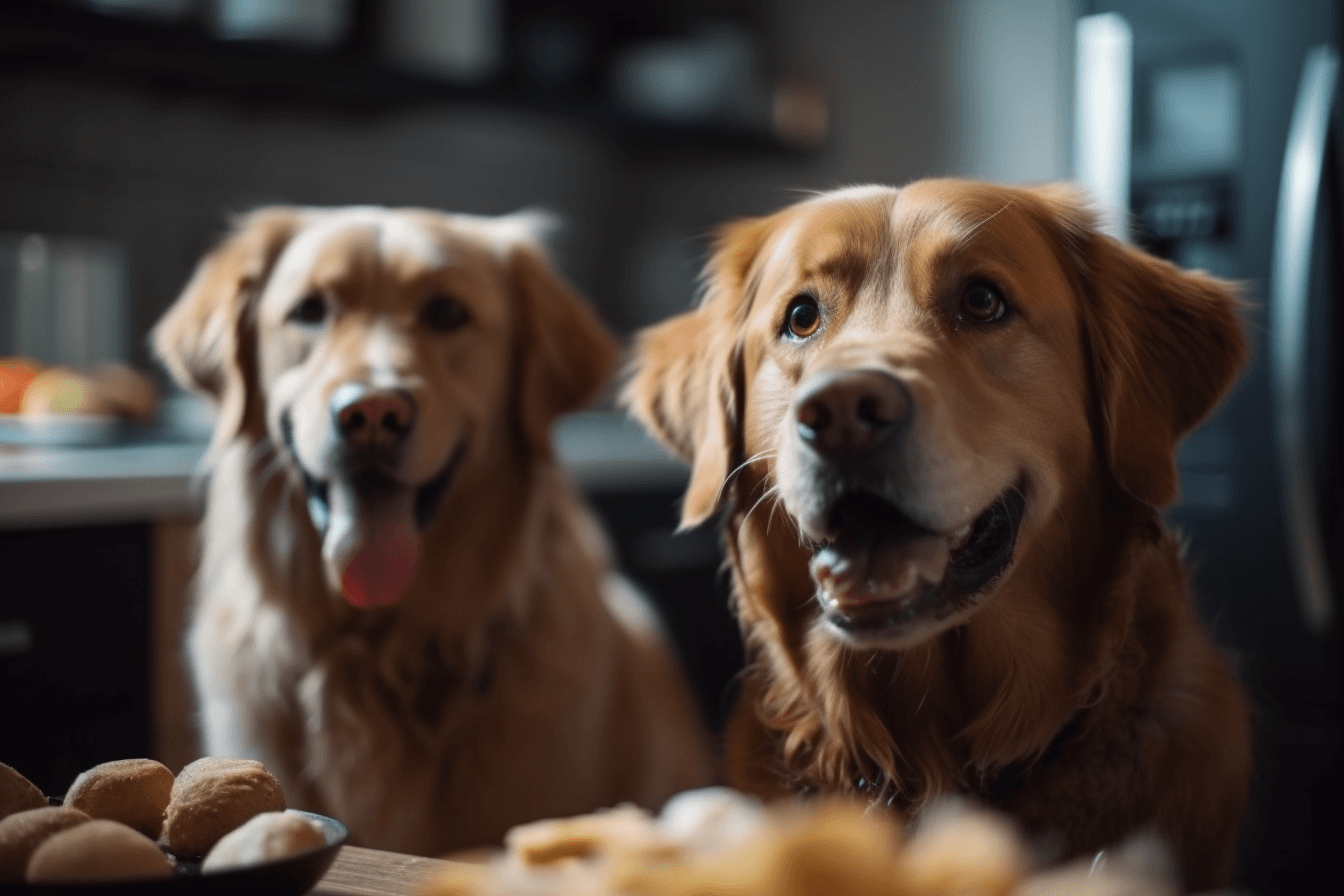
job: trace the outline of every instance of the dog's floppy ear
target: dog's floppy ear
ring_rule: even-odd
[[[619,347],[613,335],[584,298],[558,274],[534,236],[537,227],[548,226],[545,218],[524,214],[509,216],[521,220],[519,232],[508,239],[507,253],[519,299],[520,341],[518,415],[524,437],[534,451],[547,455],[551,450],[551,425],[559,415],[582,408],[594,400],[608,382],[616,364]],[[524,215],[537,221],[522,221]]]
[[[771,217],[734,222],[719,230],[712,257],[706,267],[706,291],[699,307],[644,330],[637,338],[630,378],[622,394],[622,402],[662,444],[691,465],[690,480],[683,500],[680,527],[685,529],[702,523],[718,510],[738,447],[738,396],[741,360],[737,334],[747,276],[754,259],[773,226]]]
[[[1100,407],[1101,445],[1113,476],[1121,488],[1140,501],[1156,507],[1171,504],[1177,496],[1176,444],[1211,412],[1227,392],[1249,353],[1239,315],[1243,306],[1234,285],[1202,273],[1186,271],[1089,228],[1075,232],[1084,293],[1082,314]]]
[[[214,398],[218,408],[212,448],[216,450],[242,429],[256,409],[249,407],[249,396],[255,393],[254,304],[280,252],[300,226],[303,215],[297,208],[267,207],[241,217],[228,237],[201,261],[181,295],[155,327],[150,337],[154,350],[179,385]]]

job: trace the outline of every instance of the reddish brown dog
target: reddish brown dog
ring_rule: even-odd
[[[1231,286],[1176,268],[1102,235],[1081,197],[1068,188],[1016,188],[938,180],[836,191],[721,230],[700,307],[642,333],[626,401],[653,433],[692,464],[682,524],[698,524],[726,504],[725,538],[749,660],[727,745],[730,782],[753,792],[858,791],[912,813],[937,794],[963,792],[1014,814],[1028,832],[1060,843],[1066,856],[1087,855],[1146,827],[1167,838],[1192,889],[1229,883],[1251,762],[1248,701],[1194,613],[1178,541],[1164,529],[1158,510],[1178,496],[1174,447],[1222,398],[1247,354]]]

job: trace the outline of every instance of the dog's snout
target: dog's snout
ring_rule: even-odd
[[[388,449],[397,447],[409,432],[415,420],[414,402],[409,395],[401,391],[373,389],[359,384],[346,384],[334,392],[330,404],[335,428],[342,440],[354,449]]]
[[[876,370],[845,370],[819,374],[803,384],[794,404],[798,432],[803,441],[825,457],[868,454],[900,427],[912,412],[912,400],[908,387],[891,374]]]

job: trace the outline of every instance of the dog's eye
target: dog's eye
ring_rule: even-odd
[[[811,336],[819,329],[821,322],[821,315],[815,298],[807,294],[800,294],[791,301],[786,312],[785,321],[785,327],[788,334],[798,339],[805,339]]]
[[[310,325],[321,323],[327,317],[327,303],[320,294],[313,293],[305,297],[296,305],[292,308],[288,316],[290,320],[298,323]]]
[[[978,281],[968,286],[962,294],[961,309],[963,315],[973,321],[985,323],[1000,319],[1006,311],[1007,306],[1000,292],[994,286]]]
[[[421,310],[420,319],[424,326],[433,332],[448,332],[458,329],[467,323],[469,319],[468,312],[461,302],[449,296],[437,295],[427,300]]]

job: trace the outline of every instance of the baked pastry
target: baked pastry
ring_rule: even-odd
[[[204,757],[185,766],[174,781],[161,835],[171,853],[180,858],[194,859],[205,856],[222,837],[261,812],[283,811],[287,806],[278,780],[259,761],[221,757]]]
[[[210,873],[228,870],[238,867],[275,861],[325,846],[327,838],[318,827],[302,815],[292,810],[281,812],[265,812],[254,816],[239,827],[222,837],[209,852],[202,865],[202,872]]]
[[[152,759],[126,759],[103,763],[80,774],[71,785],[64,798],[64,805],[84,811],[91,817],[119,821],[155,840],[159,837],[174,783],[174,776],[166,766]]]
[[[31,883],[99,883],[172,877],[173,866],[155,843],[143,834],[119,822],[96,818],[48,837],[36,848],[28,862],[26,880]]]
[[[79,810],[65,807],[44,806],[11,814],[0,821],[0,882],[15,882],[23,880],[29,859],[38,846],[49,837],[90,820],[87,814]]]
[[[1161,846],[1152,841],[1130,842],[1088,862],[1032,872],[1028,847],[1006,816],[951,802],[929,808],[909,832],[894,813],[839,797],[808,802],[781,802],[768,807],[727,789],[714,788],[678,794],[657,817],[630,807],[521,826],[506,835],[506,851],[485,865],[455,864],[426,881],[420,896],[609,896],[616,893],[646,896],[702,896],[707,893],[794,896],[834,893],[887,896],[1175,896],[1174,873]]]
[[[10,766],[0,762],[0,819],[16,812],[48,806],[48,801],[39,788]]]

